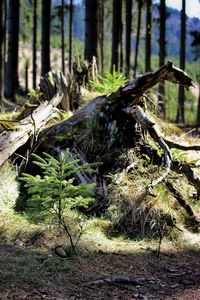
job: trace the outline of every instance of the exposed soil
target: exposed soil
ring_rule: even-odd
[[[129,251],[129,243],[125,251],[110,252],[103,250],[99,244],[99,250],[91,251],[87,249],[78,256],[67,259],[62,259],[57,257],[49,250],[33,249],[33,247],[27,247],[8,244],[1,238],[0,245],[0,299],[15,299],[19,300],[24,299],[48,299],[53,300],[76,299],[121,299],[125,300],[136,299],[155,299],[200,300],[200,252],[197,250],[180,250],[176,249],[166,252],[162,252],[158,258],[155,252],[139,243],[138,249]]]

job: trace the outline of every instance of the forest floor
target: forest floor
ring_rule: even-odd
[[[25,299],[46,299],[53,300],[76,299],[128,299],[155,299],[200,300],[200,236],[185,231],[185,240],[178,244],[168,240],[163,240],[159,257],[156,254],[158,240],[131,240],[124,237],[113,237],[109,235],[107,229],[109,222],[104,220],[98,220],[85,234],[80,246],[79,254],[65,259],[60,258],[53,253],[52,245],[60,239],[54,235],[43,232],[23,241],[18,238],[14,241],[6,241],[5,233],[1,232],[0,243],[0,299],[14,299],[18,300]]]

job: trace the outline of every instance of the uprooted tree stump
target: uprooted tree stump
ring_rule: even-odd
[[[143,109],[143,100],[146,92],[158,83],[166,80],[178,84],[182,85],[186,88],[192,87],[192,79],[185,73],[169,62],[160,68],[155,72],[151,72],[137,78],[121,87],[115,92],[110,95],[102,95],[93,100],[81,109],[75,112],[73,116],[67,120],[42,130],[47,121],[53,117],[55,109],[62,99],[66,88],[66,83],[61,73],[52,75],[50,73],[45,76],[41,84],[44,99],[50,100],[42,103],[27,117],[15,124],[15,126],[9,130],[4,130],[0,135],[0,166],[10,157],[15,160],[15,163],[22,165],[27,162],[31,153],[36,151],[40,154],[44,151],[56,155],[64,149],[69,148],[73,156],[85,162],[101,162],[102,164],[98,170],[99,184],[103,191],[100,195],[106,195],[105,182],[102,176],[111,172],[122,150],[141,146],[141,131],[146,130],[154,141],[163,151],[164,164],[162,172],[158,178],[153,180],[146,188],[146,194],[152,194],[153,187],[166,178],[170,170],[184,174],[187,178],[190,184],[194,186],[198,193],[200,192],[200,182],[189,165],[180,167],[177,163],[173,161],[170,152],[170,148],[176,148],[186,150],[200,150],[200,145],[189,146],[181,145],[165,139],[158,133],[154,124]],[[199,222],[198,218],[194,213],[194,217],[197,223]],[[87,180],[96,180],[96,176]],[[32,139],[31,144],[27,141]]]

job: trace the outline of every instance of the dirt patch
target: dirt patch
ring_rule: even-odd
[[[78,299],[147,299],[200,299],[200,251],[182,250],[174,249],[174,251],[162,252],[160,257],[156,257],[155,252],[140,246],[134,251],[130,251],[127,244],[127,251],[123,252],[107,252],[100,249],[96,251],[92,252],[88,250],[75,257],[65,260],[59,258],[53,255],[51,251],[39,249],[27,249],[13,245],[8,245],[1,239],[0,246],[0,299],[47,299],[51,300]]]

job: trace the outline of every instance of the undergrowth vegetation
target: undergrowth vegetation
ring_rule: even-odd
[[[83,232],[83,222],[84,218],[79,214],[74,213],[75,210],[82,207],[87,208],[90,203],[94,200],[94,190],[95,184],[91,184],[75,183],[75,178],[73,175],[79,172],[85,171],[86,172],[92,172],[91,164],[79,165],[79,160],[74,160],[67,149],[65,152],[61,152],[58,159],[57,159],[46,153],[44,153],[44,158],[34,154],[35,159],[34,163],[42,169],[43,176],[38,175],[34,176],[29,174],[22,174],[21,180],[25,182],[25,186],[29,196],[26,212],[30,220],[37,222],[44,222],[48,224],[53,224],[64,231],[68,235],[73,252],[76,252],[76,247]],[[76,230],[75,233],[72,223],[75,223]]]
[[[109,95],[110,94],[113,92],[114,92],[121,86],[128,82],[128,81],[124,75],[116,71],[114,67],[112,74],[111,72],[106,72],[104,76],[103,77],[99,75],[95,81],[90,81],[91,86],[93,91]]]

